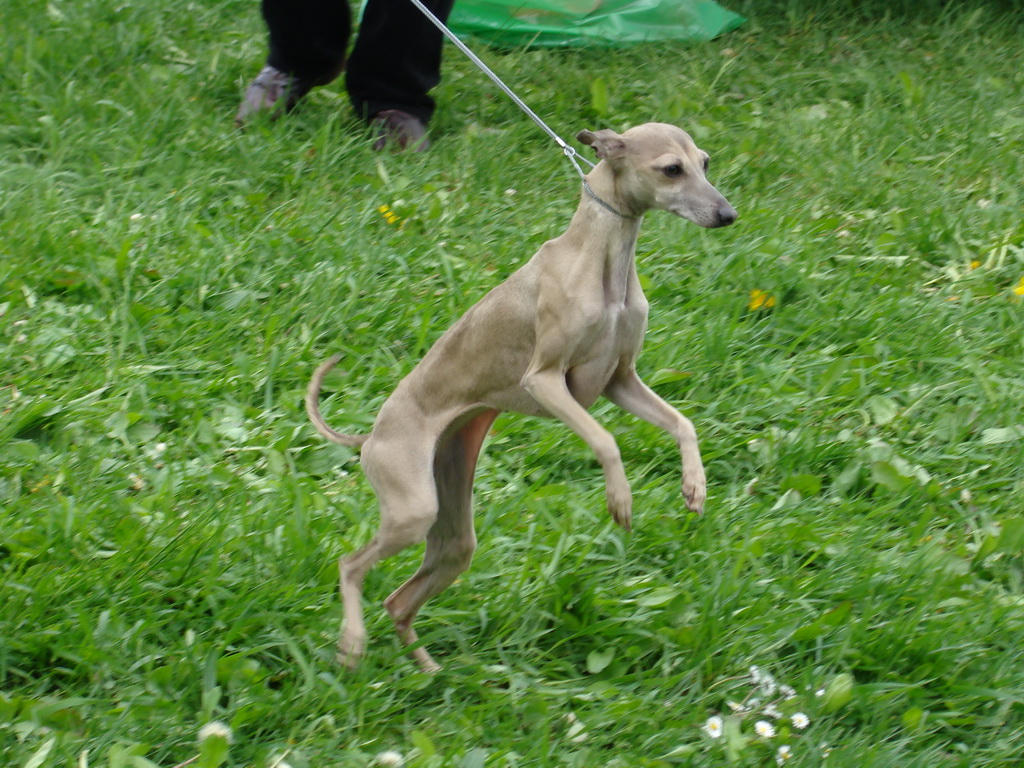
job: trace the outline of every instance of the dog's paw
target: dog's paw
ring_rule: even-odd
[[[444,668],[428,654],[424,650],[422,654],[415,654],[415,659],[420,669],[424,674],[433,675],[438,673]]]
[[[683,472],[682,491],[688,509],[692,512],[699,514],[702,512],[706,498],[706,479],[703,469],[701,468],[692,472]]]
[[[615,522],[627,531],[631,531],[632,519],[632,497],[628,485],[624,492],[613,493],[609,488],[607,499],[608,510]]]
[[[338,643],[338,652],[336,658],[339,664],[351,670],[355,670],[358,666],[364,654],[366,645],[366,633],[362,633],[345,631],[341,636]]]

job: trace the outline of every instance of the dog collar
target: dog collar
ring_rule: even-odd
[[[590,186],[584,177],[582,183],[585,191],[600,205],[607,210],[625,220],[634,220],[640,218],[639,216],[630,216],[622,213],[606,201],[597,195],[595,191]]]

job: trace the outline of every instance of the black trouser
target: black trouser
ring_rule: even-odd
[[[366,119],[383,110],[399,109],[429,123],[435,104],[428,92],[440,82],[442,34],[409,0],[368,0],[354,47],[346,65],[345,54],[352,24],[348,0],[262,0],[262,13],[269,29],[270,49],[267,63],[279,70],[293,74],[306,84],[321,85],[331,81],[345,68],[347,90],[356,112]],[[424,0],[424,5],[445,22],[455,0]]]

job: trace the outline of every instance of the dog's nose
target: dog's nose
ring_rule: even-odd
[[[738,217],[738,213],[732,206],[725,202],[717,211],[718,221],[718,226],[726,226],[734,223]]]

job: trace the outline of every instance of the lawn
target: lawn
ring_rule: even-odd
[[[472,569],[424,610],[417,628],[445,670],[426,677],[403,655],[380,603],[418,565],[412,549],[376,567],[366,582],[370,654],[356,673],[335,664],[337,558],[366,541],[377,525],[374,498],[352,451],[325,443],[309,426],[300,401],[311,371],[332,352],[344,355],[322,407],[336,428],[365,431],[386,394],[455,318],[566,225],[579,196],[578,177],[554,144],[456,50],[448,48],[432,150],[420,156],[374,155],[338,83],[317,90],[293,116],[235,131],[232,112],[265,51],[257,4],[248,0],[164,3],[56,2],[0,6],[0,343],[0,763],[18,768],[171,768],[196,757],[199,728],[220,721],[233,730],[226,766],[341,768],[403,762],[410,768],[772,766],[787,745],[793,766],[1019,766],[1024,759],[1024,467],[1024,16],[1018,4],[736,3],[748,23],[711,43],[647,45],[621,50],[478,51],[559,134],[659,120],[682,125],[712,157],[710,177],[741,213],[735,226],[711,231],[653,212],[642,229],[637,260],[652,311],[640,374],[696,423],[710,483],[705,515],[688,514],[679,493],[678,455],[670,437],[602,403],[593,412],[617,437],[634,492],[634,532],[618,530],[606,515],[600,466],[580,440],[559,423],[502,415],[485,445],[475,484],[479,547]]]

